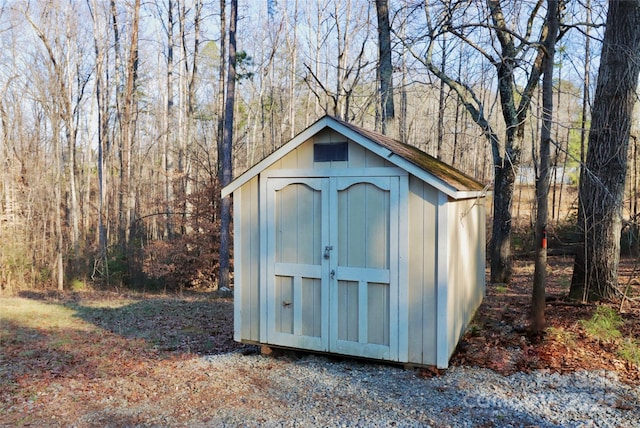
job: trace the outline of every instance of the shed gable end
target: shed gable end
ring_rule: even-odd
[[[326,128],[305,141],[268,167],[266,171],[272,171],[286,169],[323,169],[346,168],[366,168],[395,167],[395,165],[354,141],[335,131]],[[339,144],[345,144],[344,151],[344,159],[322,159],[318,160],[316,155],[317,147],[341,145]]]

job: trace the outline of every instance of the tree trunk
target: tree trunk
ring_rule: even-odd
[[[124,102],[122,118],[122,162],[121,166],[122,182],[121,192],[124,204],[122,215],[123,220],[121,226],[122,227],[121,236],[123,240],[121,244],[128,248],[132,228],[135,206],[135,197],[134,188],[132,185],[132,147],[134,139],[135,129],[135,117],[137,76],[138,60],[138,36],[139,22],[140,0],[135,0],[131,28],[131,43],[128,62],[126,71],[127,77],[124,95]]]
[[[399,137],[402,142],[406,144],[409,138],[408,133],[407,108],[408,104],[407,85],[407,76],[408,72],[407,67],[407,56],[406,49],[402,49],[401,58],[401,68],[400,111],[398,119]],[[402,39],[406,39],[406,20],[403,16],[400,32],[400,36]]]
[[[570,295],[572,299],[589,300],[610,299],[616,292],[620,245],[622,210],[622,202],[627,165],[627,157],[633,108],[637,97],[636,91],[640,69],[640,0],[620,1],[611,0],[609,4],[596,90],[593,106],[585,169],[580,183],[578,220],[581,231],[581,246],[575,259]]]
[[[535,230],[535,240],[536,250],[534,280],[532,294],[531,325],[531,332],[536,335],[542,334],[545,328],[545,308],[546,302],[545,293],[547,274],[547,242],[546,231],[548,216],[549,177],[550,155],[551,129],[553,122],[553,78],[555,47],[558,29],[558,0],[547,0],[547,26],[550,36],[544,41],[547,54],[543,62],[543,74],[542,93],[543,101],[542,124],[540,147],[540,156],[539,175],[536,185],[537,212]]]
[[[236,68],[236,37],[237,15],[237,0],[231,0],[230,5],[229,40],[229,46],[228,69],[226,87],[226,96],[224,118],[224,134],[222,150],[222,165],[221,188],[227,185],[231,182],[232,176],[232,153],[233,127],[235,96]],[[231,196],[229,195],[222,199],[221,204],[222,209],[221,216],[220,251],[220,268],[219,289],[229,288],[230,280],[230,242],[231,235],[230,231],[231,225]]]
[[[491,259],[491,283],[510,283],[512,271],[511,263],[511,211],[515,179],[520,160],[521,141],[524,137],[524,124],[531,105],[531,98],[537,86],[541,74],[542,60],[545,54],[542,46],[548,34],[544,27],[538,42],[534,42],[537,46],[537,55],[529,69],[526,83],[522,90],[518,89],[514,72],[522,66],[523,62],[518,56],[514,33],[510,28],[498,0],[487,0],[493,34],[498,40],[500,48],[500,58],[493,62],[496,70],[498,81],[498,92],[506,133],[503,146],[484,113],[484,106],[471,87],[452,77],[433,63],[432,51],[435,43],[430,43],[423,58],[417,55],[408,47],[414,56],[422,61],[432,73],[445,82],[457,95],[472,119],[481,129],[490,143],[494,168],[494,202],[492,238],[488,249]],[[424,8],[428,27],[431,34],[437,34],[441,31],[440,27],[433,26],[429,8]],[[531,19],[535,17],[538,7],[533,8]]]
[[[378,66],[379,84],[380,109],[381,113],[381,127],[383,135],[388,133],[388,125],[394,120],[395,116],[393,94],[393,74],[391,50],[390,29],[388,5],[388,0],[376,0],[376,5],[378,28],[378,38],[379,60]]]
[[[56,274],[55,280],[59,291],[64,291],[65,270],[64,263],[64,239],[62,223],[63,222],[62,185],[63,170],[62,159],[62,151],[61,144],[59,140],[59,128],[57,124],[57,120],[54,119],[54,131],[55,166],[56,170],[55,177],[55,187],[54,191],[55,197],[55,208],[52,212],[54,216],[56,242],[55,249],[55,267],[54,271]]]
[[[108,82],[105,81],[106,77],[104,70],[105,64],[105,60],[104,49],[98,36],[101,27],[98,22],[98,13],[96,0],[87,1],[93,20],[94,42],[94,50],[96,58],[96,76],[95,91],[97,105],[98,125],[99,129],[98,134],[97,170],[98,176],[98,242],[99,256],[103,261],[106,267],[107,241],[105,221],[105,210],[106,206],[105,202],[106,182],[105,156],[109,146],[108,141],[109,136],[108,101],[109,98],[107,94]]]
[[[296,99],[295,95],[296,89],[297,60],[298,56],[298,37],[297,33],[298,29],[298,0],[294,0],[294,19],[292,28],[293,34],[293,40],[291,44],[291,68],[289,74],[289,123],[290,127],[289,134],[289,138],[292,139],[296,136],[296,109],[295,111],[296,103]]]
[[[506,284],[510,282],[512,274],[511,251],[511,227],[512,217],[511,213],[515,179],[515,170],[510,164],[494,166],[494,189],[493,210],[492,233],[491,242],[489,247],[490,255],[491,279],[491,283],[501,283]]]
[[[589,102],[590,86],[590,60],[591,56],[590,47],[590,42],[591,36],[590,31],[591,27],[590,23],[591,19],[591,0],[586,0],[586,21],[587,25],[585,27],[585,49],[584,51],[585,59],[583,80],[582,101],[581,130],[580,135],[580,170],[582,171],[584,162],[586,161],[585,153],[587,134],[587,118]]]
[[[443,152],[444,138],[444,122],[446,102],[446,97],[445,84],[443,80],[440,80],[439,85],[438,108],[437,135],[436,156],[438,160],[444,160]],[[446,70],[447,64],[446,65],[447,55],[446,53],[447,45],[446,33],[442,40],[442,53],[440,66],[441,70]]]
[[[166,99],[164,111],[164,130],[162,138],[162,159],[163,179],[165,206],[165,226],[163,234],[165,238],[171,239],[173,235],[172,203],[173,199],[173,185],[171,177],[173,176],[173,165],[170,135],[171,137],[174,125],[173,116],[174,105],[173,92],[174,45],[173,26],[174,28],[173,10],[174,8],[172,0],[169,0],[167,6],[167,22],[166,29],[167,33],[166,80]]]
[[[217,160],[219,176],[220,181],[223,168],[222,163],[222,158],[224,134],[224,121],[225,99],[225,91],[226,71],[225,67],[226,49],[226,0],[220,0],[220,58],[218,82],[218,90],[217,107],[218,111],[217,130]]]

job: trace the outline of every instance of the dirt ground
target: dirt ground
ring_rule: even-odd
[[[503,374],[540,369],[547,369],[563,373],[584,369],[589,370],[609,370],[617,372],[621,379],[631,383],[640,383],[640,371],[637,365],[620,356],[620,340],[593,337],[585,331],[583,321],[591,319],[596,310],[596,305],[570,302],[566,300],[571,280],[573,257],[550,257],[546,290],[547,298],[546,314],[547,333],[541,341],[531,339],[527,334],[534,266],[530,260],[520,260],[515,262],[513,283],[508,287],[488,284],[486,296],[469,329],[460,343],[451,361],[451,365],[476,365],[492,369]],[[621,260],[620,273],[620,284],[629,285],[628,294],[636,301],[625,300],[620,315],[624,323],[619,329],[623,336],[640,346],[640,287],[637,280],[640,275],[639,261],[631,258]],[[621,301],[607,304],[616,310],[620,309]],[[636,355],[635,362],[640,361],[640,355]]]
[[[255,352],[255,348],[232,341],[233,319],[232,299],[215,297],[213,293],[197,292],[172,295],[143,295],[138,293],[93,291],[66,293],[44,292],[23,292],[16,296],[0,298],[0,426],[25,426],[50,421],[50,425],[61,425],[81,414],[100,411],[97,398],[120,402],[170,406],[174,421],[188,421],[193,412],[207,413],[209,405],[202,397],[214,397],[219,405],[234,405],[234,385],[224,389],[213,386],[197,362],[200,356],[239,350],[248,353]],[[488,285],[486,298],[451,361],[452,365],[471,365],[489,368],[503,374],[543,369],[565,373],[582,369],[615,371],[622,382],[640,384],[640,368],[621,355],[623,339],[640,345],[640,288],[637,283],[636,260],[623,259],[621,282],[631,281],[630,294],[636,300],[625,302],[621,315],[624,324],[619,328],[623,338],[601,339],[587,333],[581,320],[589,320],[597,308],[592,305],[573,304],[564,300],[570,281],[571,259],[550,257],[547,315],[548,333],[539,343],[532,342],[526,333],[533,269],[530,261],[516,261],[514,283],[509,287]],[[137,425],[134,417],[125,421],[105,420],[106,425]],[[421,369],[415,373],[420,376],[438,375],[437,370]],[[257,376],[254,385],[241,385],[242,388],[262,387]],[[233,367],[225,376],[233,376]]]

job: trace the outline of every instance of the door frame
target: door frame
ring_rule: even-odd
[[[259,296],[260,312],[260,342],[270,344],[269,321],[274,302],[269,277],[273,275],[274,254],[270,245],[269,235],[268,200],[269,189],[268,182],[272,179],[288,179],[289,184],[304,183],[306,179],[326,179],[327,184],[332,179],[342,177],[359,177],[365,180],[375,177],[397,177],[399,181],[397,204],[397,244],[398,250],[395,276],[398,284],[396,296],[390,296],[390,312],[393,311],[397,327],[395,334],[390,334],[390,348],[395,349],[394,355],[382,356],[381,359],[390,359],[401,362],[408,361],[408,249],[409,226],[408,221],[409,175],[407,171],[397,167],[375,167],[371,168],[328,168],[306,169],[282,169],[266,170],[260,174],[259,185],[260,274]],[[340,353],[340,350],[334,351],[329,349],[330,331],[324,332],[337,322],[331,319],[330,308],[335,298],[332,294],[336,288],[330,284],[329,288],[330,292],[322,294],[322,317],[326,312],[327,322],[322,325],[323,347],[317,350]],[[328,276],[330,271],[329,263],[323,258],[322,273]],[[323,246],[329,245],[330,236],[324,241],[325,222],[330,221],[328,216],[323,221]],[[329,189],[323,189],[323,194],[330,194]],[[290,346],[313,350],[312,347]],[[322,197],[324,211],[325,197]],[[329,202],[325,207],[328,211]],[[333,256],[329,261],[336,260]],[[328,223],[325,228],[328,232]],[[391,303],[395,300],[396,304]]]
[[[267,220],[266,241],[267,258],[265,267],[267,271],[265,295],[266,299],[267,324],[267,342],[284,346],[295,347],[319,351],[328,351],[328,326],[322,321],[328,318],[329,293],[324,291],[323,279],[328,271],[328,260],[321,258],[320,265],[301,266],[275,262],[276,232],[273,226],[275,219],[269,217],[275,214],[274,197],[275,192],[294,184],[301,184],[321,193],[321,212],[320,239],[322,243],[329,242],[328,183],[325,178],[273,177],[267,181],[267,196],[265,207],[261,212]],[[302,309],[300,290],[302,289],[302,277],[313,278],[317,277],[321,284],[321,333],[319,337],[301,335]],[[292,274],[294,292],[292,305],[293,309],[293,321],[294,329],[293,334],[278,332],[276,328],[276,314],[271,312],[276,307],[275,294],[275,278],[281,271]]]

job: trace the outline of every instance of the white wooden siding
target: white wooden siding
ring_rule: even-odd
[[[450,248],[448,269],[450,273],[448,303],[449,320],[448,333],[448,358],[452,355],[456,345],[468,326],[481,302],[484,295],[485,246],[484,230],[485,214],[484,201],[475,199],[450,201],[450,220],[449,236]]]
[[[389,346],[390,323],[389,290],[391,280],[389,271],[390,233],[390,192],[369,183],[355,183],[339,191],[337,200],[338,226],[338,277],[359,279],[356,281],[338,281],[339,304],[338,309],[338,339],[356,342],[379,344]],[[389,178],[384,178],[386,186],[389,187]]]
[[[349,141],[342,135],[334,131],[329,130],[325,130],[320,132],[312,138],[304,142],[268,167],[266,171],[276,171],[284,169],[317,169],[370,168],[383,167],[388,168],[396,168],[394,164],[366,149],[353,141]],[[313,162],[313,145],[317,143],[326,143],[343,142],[348,141],[349,160],[348,161],[318,162]]]
[[[452,278],[450,252],[451,246],[450,237],[451,225],[449,221],[451,213],[451,208],[447,196],[442,192],[438,192],[437,216],[436,265],[436,362],[437,368],[448,368],[449,352],[450,344],[448,341],[450,329],[451,305],[452,300],[448,300],[456,293],[452,288]]]
[[[421,364],[436,365],[436,285],[437,211],[437,191],[412,175],[409,179],[408,234],[408,299],[407,307],[408,361]]]
[[[234,281],[236,285],[242,284],[235,287],[234,310],[234,339],[240,341],[260,341],[260,316],[259,283],[260,278],[259,265],[260,256],[259,223],[258,177],[255,177],[234,193]]]

